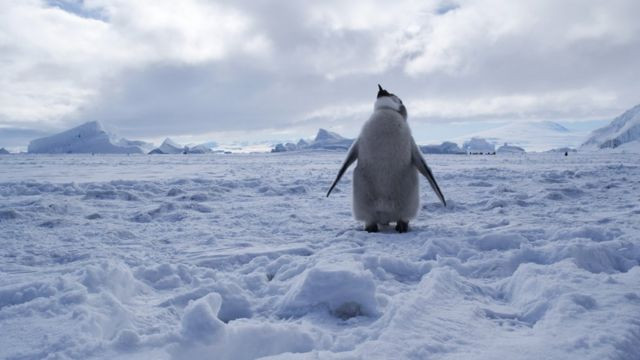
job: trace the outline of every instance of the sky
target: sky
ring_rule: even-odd
[[[640,101],[640,0],[520,0],[294,1],[239,0],[229,1],[187,0],[0,0],[0,147],[26,148],[29,140],[90,121],[99,120],[106,129],[126,138],[159,141],[169,136],[184,143],[294,140],[312,137],[320,127],[354,138],[372,111],[378,83],[399,96],[407,106],[414,136],[419,143],[438,142],[512,122],[550,120],[585,131],[602,125]]]

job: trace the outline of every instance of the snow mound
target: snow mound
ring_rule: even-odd
[[[33,140],[29,143],[28,150],[29,153],[118,153],[122,154],[143,152],[139,146],[129,145],[130,140],[116,140],[114,136],[109,134],[104,130],[99,122],[92,121],[54,135]],[[119,145],[123,143],[128,145]]]
[[[226,324],[217,318],[223,299],[218,293],[211,293],[203,297],[189,303],[184,311],[181,324],[182,343],[174,351],[175,358],[196,359],[214,358],[219,359],[255,359],[260,357],[285,353],[296,353],[307,352],[313,349],[314,342],[310,335],[293,326],[248,323],[240,321]]]
[[[617,117],[608,125],[593,131],[588,139],[582,146],[583,148],[600,149],[614,149],[631,142],[640,142],[640,104],[628,110],[621,115]]]
[[[221,306],[222,300],[221,296],[216,293],[212,293],[189,303],[185,310],[182,320],[182,333],[185,338],[206,343],[211,343],[217,341],[223,340],[226,335],[225,327],[223,322],[216,317]]]
[[[330,264],[317,266],[304,272],[286,295],[281,305],[280,316],[301,316],[318,307],[328,309],[331,314],[342,319],[346,319],[358,316],[375,316],[379,314],[377,302],[375,297],[376,287],[371,273],[360,266],[343,264]]]

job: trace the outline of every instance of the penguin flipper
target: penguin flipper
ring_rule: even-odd
[[[350,165],[356,160],[358,155],[358,151],[357,140],[356,140],[349,150],[348,154],[341,167],[338,173],[336,178],[332,184],[326,195],[328,197],[343,175]]]
[[[427,179],[433,190],[436,194],[444,206],[446,207],[446,201],[433,175],[431,170],[428,166],[415,142],[414,143],[412,149],[412,163],[423,176]]]

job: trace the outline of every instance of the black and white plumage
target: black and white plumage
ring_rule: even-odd
[[[418,172],[425,176],[441,202],[446,206],[446,201],[430,169],[427,165],[411,134],[407,121],[407,110],[401,100],[378,85],[379,89],[373,113],[363,127],[359,136],[351,147],[345,160],[327,194],[329,195],[349,166],[357,160],[353,178],[353,212],[356,219],[364,222],[366,231],[378,231],[378,224],[396,223],[396,231],[407,232],[408,222],[416,216],[419,206],[419,193]]]

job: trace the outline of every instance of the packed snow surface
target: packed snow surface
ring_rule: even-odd
[[[426,157],[449,203],[442,208],[424,180],[421,187],[422,211],[410,225],[410,233],[396,234],[392,224],[380,233],[368,234],[351,217],[351,170],[328,199],[324,196],[344,157],[344,152],[306,152],[277,154],[131,156],[119,155],[17,155],[0,158],[0,359],[252,359],[262,357],[273,359],[639,359],[640,343],[640,157],[628,154],[526,154],[519,156],[430,155]]]

